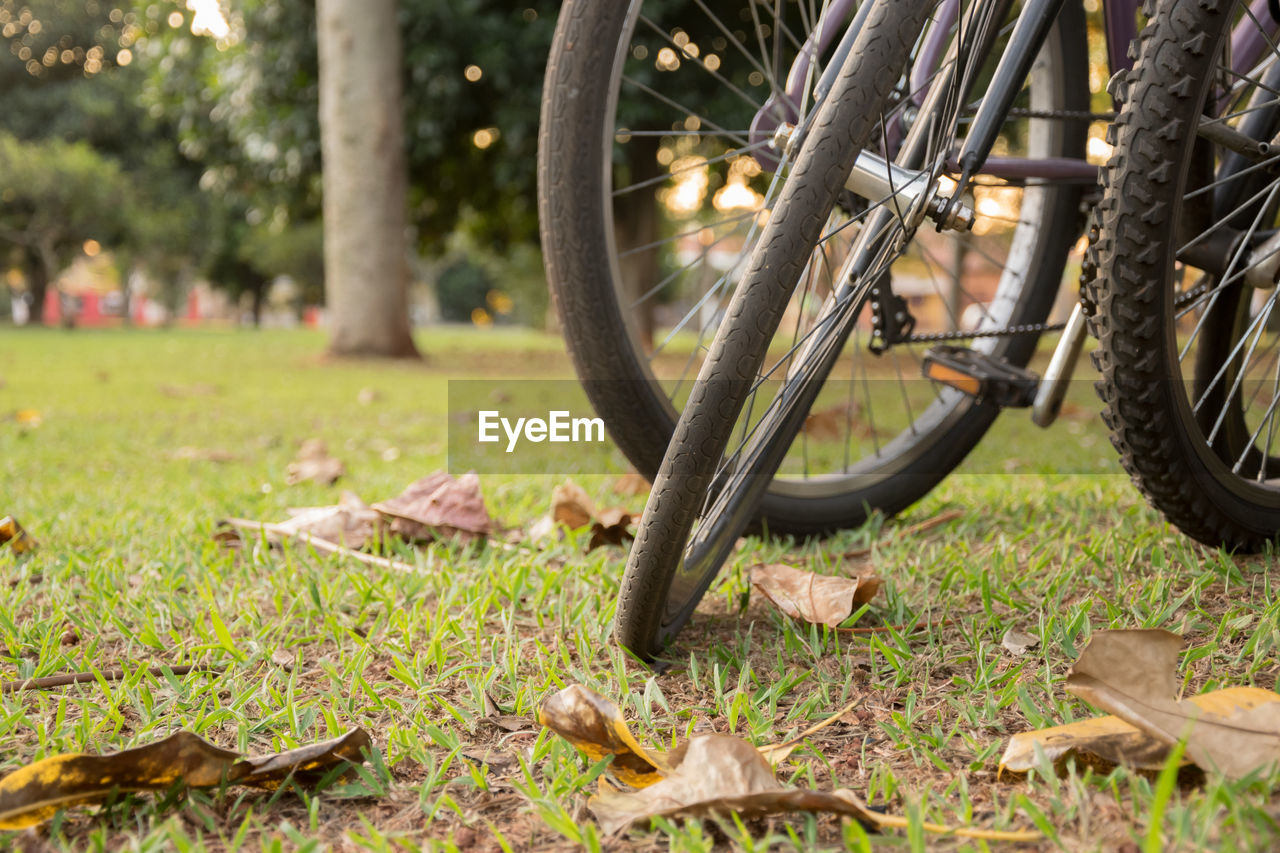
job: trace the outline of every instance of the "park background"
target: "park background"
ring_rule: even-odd
[[[48,755],[139,746],[184,728],[224,747],[257,754],[315,742],[360,725],[372,735],[378,760],[356,784],[334,791],[134,797],[100,811],[67,810],[33,841],[59,849],[599,849],[676,849],[871,846],[853,823],[812,817],[743,824],[666,823],[623,840],[605,839],[585,811],[585,794],[601,769],[531,722],[541,701],[567,683],[585,683],[621,704],[642,743],[668,745],[692,731],[728,732],[776,743],[860,697],[865,705],[796,753],[784,781],[816,788],[847,784],[909,824],[876,840],[926,850],[925,822],[1038,829],[1045,849],[1266,849],[1277,841],[1273,790],[1280,777],[1168,787],[1124,768],[1000,777],[998,760],[1010,734],[1094,715],[1061,689],[1067,668],[1099,628],[1164,627],[1189,637],[1182,682],[1189,693],[1237,683],[1275,684],[1280,612],[1269,578],[1272,556],[1238,557],[1200,547],[1167,525],[1120,473],[1084,368],[1058,426],[1040,432],[1020,412],[1005,416],[960,470],[906,514],[816,542],[746,539],[661,674],[635,665],[609,639],[624,549],[594,548],[581,530],[532,551],[437,544],[392,552],[414,572],[381,571],[302,548],[222,547],[219,519],[285,520],[291,507],[334,505],[345,488],[372,502],[446,465],[449,380],[573,375],[551,315],[537,244],[535,173],[539,88],[558,3],[412,0],[355,2],[0,0],[0,514],[16,516],[40,545],[30,556],[0,551],[0,669],[7,680],[120,668],[122,680],[0,695],[0,775]],[[334,311],[348,272],[326,267],[320,98],[324,9],[339,9],[334,31],[373,25],[382,48],[366,60],[400,98],[403,222],[355,255],[382,257],[391,272],[362,280],[393,295],[381,312]],[[850,635],[798,624],[750,596],[750,567],[780,561],[884,578],[883,596],[864,619],[885,633]],[[486,476],[484,499],[500,527],[523,532],[548,512],[558,477]],[[318,437],[346,468],[338,483],[288,482],[299,447]],[[581,478],[593,499],[639,512],[645,496],[617,494],[609,477]],[[1015,657],[1000,642],[1012,629],[1036,635],[1038,649]],[[179,679],[148,676],[150,666],[217,666]],[[710,174],[695,207],[714,206],[721,189]],[[1105,98],[1096,56],[1091,89]]]

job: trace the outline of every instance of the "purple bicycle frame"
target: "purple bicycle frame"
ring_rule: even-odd
[[[823,54],[844,31],[840,26],[823,26],[824,21],[846,21],[855,9],[856,0],[832,0],[822,20],[805,41],[789,70],[785,91],[786,103],[780,105],[777,95],[771,95],[756,115],[751,126],[751,141],[755,143],[769,140],[781,122],[796,122],[805,92],[810,83],[812,57]],[[1098,179],[1098,167],[1083,160],[1071,158],[1026,158],[990,156],[979,174],[1008,180],[1043,179],[1051,181],[1092,182]],[[960,13],[960,0],[942,0],[912,70],[910,87],[917,105],[924,100],[926,83],[935,74],[943,59],[952,28]],[[1128,47],[1136,36],[1139,0],[1104,0],[1103,9],[1108,61],[1111,75],[1132,68],[1133,62],[1128,55]],[[1248,15],[1270,29],[1266,33],[1242,20],[1232,33],[1230,50],[1233,70],[1241,73],[1255,64],[1267,49],[1280,26],[1271,18],[1267,0],[1251,0]],[[890,143],[899,134],[895,128],[888,128]]]

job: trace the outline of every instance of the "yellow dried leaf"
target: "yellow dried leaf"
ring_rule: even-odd
[[[37,548],[37,542],[15,519],[9,516],[0,518],[0,545],[7,544],[11,551],[19,555],[27,554]]]
[[[567,740],[594,762],[613,755],[610,771],[622,782],[634,788],[643,788],[660,781],[665,774],[666,765],[660,756],[651,753],[638,743],[629,730],[617,706],[583,685],[575,684],[548,698],[538,710],[538,722]]]
[[[1123,765],[1144,770],[1160,770],[1169,752],[1169,746],[1141,732],[1117,717],[1109,715],[1017,734],[1011,737],[1000,762],[1000,772],[1025,773],[1037,765],[1036,746],[1053,765],[1059,766],[1073,755],[1081,762],[1101,767]]]
[[[1096,631],[1067,677],[1067,690],[1103,711],[1107,711],[1168,746],[1185,739],[1187,756],[1198,766],[1236,779],[1280,761],[1280,696],[1269,691],[1241,689],[1211,698],[1207,706],[1193,700],[1176,699],[1176,672],[1183,638],[1168,631],[1151,629]]]
[[[612,833],[655,816],[699,817],[734,814],[749,817],[800,811],[832,813],[853,817],[868,825],[902,828],[908,825],[907,819],[870,812],[852,791],[841,789],[829,792],[781,787],[765,754],[740,738],[715,734],[697,735],[666,754],[649,753],[633,738],[615,705],[582,685],[572,685],[549,698],[539,710],[538,721],[566,739],[594,762],[613,755],[612,771],[617,778],[634,789],[626,792],[600,777],[598,794],[587,802],[605,832]],[[1041,837],[1037,832],[991,831],[965,827],[951,827],[925,823],[924,831],[976,839],[1010,841],[1035,841]],[[851,709],[856,701],[800,735],[798,740],[821,729]],[[780,754],[794,748],[793,740],[772,748]]]
[[[1038,746],[1051,763],[1060,766],[1073,754],[1079,760],[1104,769],[1117,765],[1155,772],[1163,767],[1170,750],[1168,743],[1138,729],[1116,716],[1110,715],[1018,734],[1011,737],[1000,763],[1000,770],[1024,774],[1036,765],[1035,751]],[[1231,687],[1191,697],[1186,701],[1210,714],[1229,714],[1235,709],[1248,709],[1270,702],[1280,701],[1280,696],[1270,691],[1254,687]]]
[[[342,737],[273,755],[245,758],[234,752],[214,746],[191,732],[179,732],[155,743],[104,755],[72,754],[52,756],[27,765],[0,779],[0,830],[22,829],[42,823],[66,807],[103,801],[114,792],[163,790],[179,784],[189,787],[211,787],[225,783],[274,788],[291,774],[307,782],[346,762],[361,762],[361,750],[372,745],[368,733],[356,728]]]

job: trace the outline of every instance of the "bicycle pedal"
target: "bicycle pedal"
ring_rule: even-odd
[[[993,403],[1003,408],[1019,408],[1032,406],[1040,380],[1037,374],[981,352],[967,348],[938,344],[925,353],[922,363],[922,372],[925,377],[949,386],[981,401]]]

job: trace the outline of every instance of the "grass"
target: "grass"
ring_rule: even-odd
[[[0,548],[0,680],[124,666],[126,680],[0,696],[0,775],[45,755],[136,746],[185,727],[226,748],[265,753],[367,727],[380,750],[365,778],[321,793],[217,791],[127,799],[102,810],[67,810],[46,828],[54,849],[598,849],[822,848],[981,849],[920,834],[920,821],[1041,829],[1046,849],[1268,849],[1280,842],[1271,792],[1280,775],[1237,782],[1072,768],[1061,778],[1045,768],[1024,779],[996,778],[996,766],[1008,734],[1091,715],[1060,683],[1092,630],[1158,625],[1187,635],[1184,677],[1188,692],[1241,682],[1275,687],[1280,622],[1268,557],[1237,558],[1197,546],[1166,525],[1118,472],[1087,387],[1076,388],[1065,421],[1042,433],[1021,413],[1008,413],[966,465],[903,517],[817,542],[747,540],[675,648],[672,665],[660,673],[635,666],[608,639],[624,552],[612,547],[583,554],[584,536],[532,552],[444,547],[402,556],[423,570],[402,574],[296,550],[222,550],[211,537],[220,516],[284,519],[287,507],[333,503],[342,487],[376,500],[446,463],[446,379],[467,376],[572,376],[557,339],[531,333],[433,332],[422,339],[427,365],[324,364],[321,339],[305,332],[4,332],[0,344],[0,513],[16,516],[43,545],[24,563]],[[733,732],[761,743],[779,740],[862,695],[855,721],[831,725],[793,755],[780,775],[797,784],[849,787],[915,824],[911,830],[869,836],[830,817],[710,823],[661,821],[616,843],[602,838],[584,807],[589,782],[601,771],[546,732],[508,733],[484,721],[487,693],[505,713],[531,716],[542,697],[576,681],[618,701],[642,742],[663,746],[695,731]],[[744,570],[765,561],[808,561],[824,572],[877,571],[888,583],[865,625],[952,619],[924,633],[852,636],[792,623],[748,594]],[[496,475],[482,480],[492,514],[508,526],[526,525],[547,509],[553,477]],[[302,439],[322,436],[349,470],[338,486],[285,486],[285,469]],[[1043,637],[1039,649],[1015,659],[999,643],[1008,626]],[[891,531],[952,508],[963,518],[910,539]],[[169,678],[145,675],[149,665],[222,664],[226,671]],[[606,477],[579,479],[603,503],[640,503],[611,495]],[[834,556],[881,537],[871,556],[841,564]],[[38,409],[43,423],[30,428],[6,416],[18,409]],[[0,834],[0,849],[31,837]],[[220,450],[230,461],[200,459]]]

